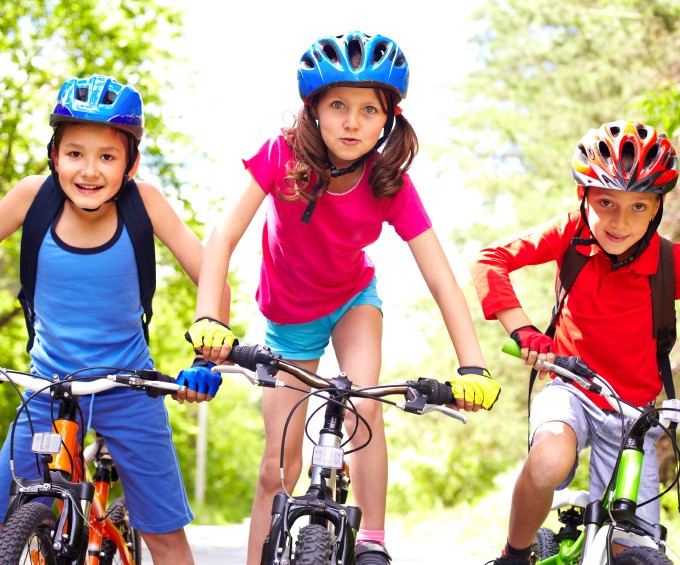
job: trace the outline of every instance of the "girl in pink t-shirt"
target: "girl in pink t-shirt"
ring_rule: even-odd
[[[468,410],[491,409],[501,389],[489,376],[466,302],[407,171],[418,149],[417,137],[398,105],[407,93],[409,66],[399,46],[388,37],[352,32],[345,35],[318,39],[302,57],[298,69],[298,88],[304,104],[294,124],[268,143],[252,158],[244,162],[253,177],[245,191],[212,234],[206,247],[207,266],[201,272],[197,303],[197,320],[189,331],[192,343],[210,363],[224,362],[234,340],[225,320],[218,321],[222,292],[226,284],[232,252],[265,199],[268,205],[263,233],[263,258],[257,301],[267,321],[266,343],[275,352],[314,372],[331,338],[340,368],[359,386],[377,385],[381,364],[382,314],[373,265],[363,249],[378,239],[384,222],[391,224],[409,247],[442,314],[461,368],[451,383],[458,408]],[[387,483],[387,452],[380,403],[357,400],[355,405],[374,433],[369,445],[352,456],[354,497],[364,513],[357,541],[357,563],[391,563],[383,542]],[[281,435],[287,416],[302,394],[290,389],[265,391],[263,401],[266,442],[251,519],[248,564],[260,563],[261,548],[270,526],[272,497],[281,489],[279,469]],[[286,490],[291,493],[301,470],[305,412],[298,409],[288,427],[285,461]],[[352,443],[359,446],[367,440],[366,426],[361,426]],[[354,429],[356,419],[348,412],[348,429]]]

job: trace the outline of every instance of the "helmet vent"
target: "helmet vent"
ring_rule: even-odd
[[[108,105],[113,104],[117,96],[113,91],[107,91],[104,97],[103,98],[102,103]]]
[[[657,159],[659,151],[659,145],[653,145],[646,154],[643,165],[643,168],[647,168],[651,164]]]
[[[88,89],[86,88],[77,88],[76,95],[76,99],[83,102],[87,101],[88,93]]]
[[[621,156],[620,160],[622,169],[628,174],[631,170],[635,161],[635,147],[632,141],[626,141],[623,145],[621,152]]]
[[[612,137],[617,137],[620,133],[620,128],[617,126],[611,126],[609,130]]]
[[[373,63],[376,63],[383,59],[387,53],[388,45],[384,42],[380,42],[376,44],[373,53]]]
[[[637,130],[639,137],[643,140],[647,138],[648,136],[648,132],[646,128],[644,127],[638,127]]]
[[[598,152],[602,158],[610,163],[611,163],[611,154],[608,146],[606,142],[602,141],[601,141],[597,144],[597,148]]]
[[[587,164],[587,159],[586,152],[585,148],[583,144],[579,144],[577,148],[577,154],[576,154],[580,162]]]
[[[354,70],[360,69],[363,59],[363,44],[359,39],[353,39],[348,42],[347,46],[347,50],[350,64]]]
[[[340,58],[335,46],[335,45],[328,41],[321,42],[321,46],[323,53],[332,63],[337,64]]]

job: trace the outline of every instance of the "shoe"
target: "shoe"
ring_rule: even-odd
[[[355,552],[357,565],[391,565],[391,558],[384,545],[376,542],[363,542],[358,544]]]
[[[528,565],[533,562],[528,558],[522,558],[512,557],[502,554],[501,557],[494,560],[489,561],[484,565]]]

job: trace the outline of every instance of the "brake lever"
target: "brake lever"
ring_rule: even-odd
[[[285,383],[271,376],[267,367],[260,364],[258,364],[256,374],[253,373],[237,365],[216,365],[211,368],[211,372],[239,374],[243,375],[251,384],[258,386],[271,387],[269,388],[280,387],[284,387]]]

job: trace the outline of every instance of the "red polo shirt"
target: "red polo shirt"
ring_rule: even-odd
[[[649,278],[657,269],[660,243],[659,235],[655,234],[646,250],[633,262],[613,271],[609,260],[598,245],[578,247],[579,251],[591,256],[566,297],[557,324],[554,340],[557,354],[580,356],[599,374],[606,378],[621,397],[637,406],[641,406],[655,399],[663,388],[656,360],[656,341],[652,334],[652,311]],[[555,261],[559,270],[566,249],[582,223],[579,211],[575,211],[558,217],[540,226],[498,241],[481,251],[471,268],[473,279],[486,319],[495,319],[498,311],[521,306],[510,281],[509,273],[523,267]],[[675,297],[680,298],[680,243],[674,245]],[[599,407],[610,407],[603,398],[590,395]],[[580,236],[590,237],[586,227]]]

